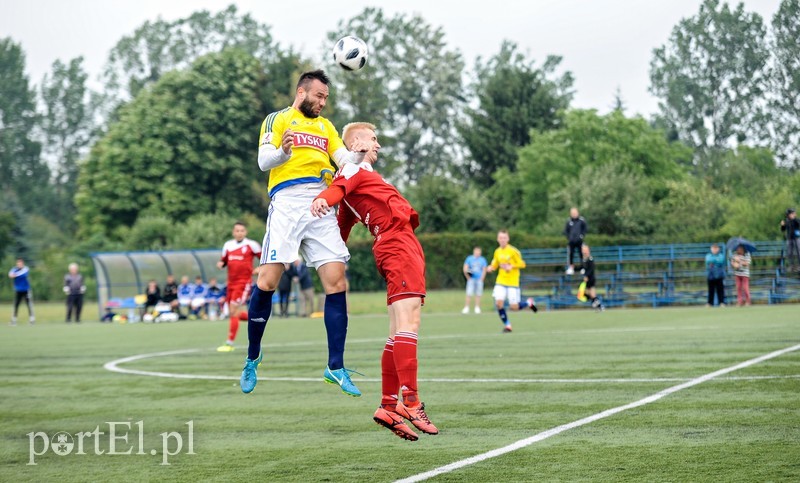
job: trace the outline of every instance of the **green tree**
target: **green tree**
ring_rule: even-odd
[[[394,181],[414,183],[426,176],[447,173],[454,169],[462,155],[459,151],[454,121],[463,104],[462,79],[464,64],[460,52],[447,48],[442,28],[434,28],[418,15],[397,14],[392,17],[386,17],[381,9],[367,7],[362,13],[346,22],[341,21],[335,31],[327,34],[331,44],[346,34],[357,35],[369,44],[372,54],[365,68],[357,73],[344,72],[330,63],[338,111],[329,115],[337,126],[355,120],[369,121],[377,126],[382,147],[381,172]]]
[[[597,167],[612,163],[629,177],[633,176],[644,184],[636,188],[651,194],[655,200],[663,192],[665,183],[671,179],[679,179],[683,172],[682,165],[690,158],[691,150],[679,143],[666,141],[662,131],[652,127],[641,117],[628,118],[619,110],[600,117],[594,110],[571,110],[565,114],[563,128],[543,132],[531,131],[531,143],[519,150],[519,157],[515,172],[503,167],[495,175],[496,184],[488,191],[493,204],[509,218],[511,226],[531,230],[543,224],[551,214],[563,223],[564,210],[579,203],[568,199],[550,206],[559,199],[552,196],[567,186],[578,188],[572,181],[579,178],[587,166]],[[584,195],[569,190],[575,200]]]
[[[50,206],[50,171],[40,157],[41,145],[32,136],[38,121],[36,110],[35,92],[29,87],[28,79],[25,73],[25,57],[21,47],[9,38],[2,38],[0,42],[0,189],[5,197],[13,195],[20,205],[23,211],[31,213],[42,213],[44,207]]]
[[[458,131],[472,157],[472,162],[467,168],[470,178],[480,186],[487,187],[493,183],[492,174],[504,167],[513,170],[516,164],[518,148],[529,143],[531,129],[542,131],[558,128],[561,112],[567,108],[572,97],[573,76],[568,71],[557,78],[556,73],[562,58],[550,55],[540,68],[517,50],[516,44],[506,41],[502,45],[499,53],[484,63],[479,57],[476,63],[473,90],[477,96],[478,107],[465,109],[468,121],[458,125]]]
[[[779,187],[761,195],[756,203],[753,199],[739,198],[732,200],[726,207],[726,216],[725,223],[721,230],[726,236],[743,236],[753,240],[777,240],[783,237],[779,224],[785,213],[786,208],[796,206],[800,201],[800,177],[796,173],[787,185]]]
[[[766,28],[759,14],[745,12],[742,2],[734,9],[718,0],[704,0],[697,15],[680,21],[674,28],[667,44],[654,50],[650,66],[651,92],[662,100],[659,104],[662,116],[683,141],[705,153],[710,148],[722,148],[734,143],[759,139],[765,128],[763,113],[768,79],[769,52],[766,42]]]
[[[470,232],[490,230],[496,228],[494,221],[494,216],[484,191],[473,187],[465,188],[462,183],[440,177],[431,177],[420,180],[415,186],[408,189],[408,199],[420,215],[420,222],[419,233]]]
[[[257,130],[266,109],[262,96],[266,90],[262,68],[257,59],[239,49],[229,49],[220,53],[210,54],[197,59],[190,70],[170,72],[120,111],[120,121],[112,125],[106,135],[96,143],[81,169],[76,201],[80,234],[85,237],[97,232],[112,234],[120,227],[130,226],[142,215],[162,215],[178,223],[200,213],[228,212],[236,214],[252,210],[264,212],[265,206],[253,206],[252,202],[260,197],[251,180],[264,178],[254,161]]]
[[[683,179],[666,181],[666,194],[658,201],[658,206],[652,215],[656,220],[655,232],[659,241],[672,243],[705,239],[710,239],[711,235],[716,233],[726,221],[725,202],[723,195],[716,191],[703,179],[688,176]]]
[[[51,73],[45,75],[40,90],[44,112],[41,118],[40,127],[44,141],[43,156],[50,160],[50,164],[53,168],[53,185],[55,201],[51,218],[62,229],[72,229],[75,211],[73,198],[77,189],[78,161],[87,151],[95,126],[86,82],[88,77],[83,67],[83,58],[79,57],[72,60],[66,65],[59,60],[53,63]]]
[[[625,235],[637,237],[651,234],[656,227],[652,188],[641,172],[618,160],[610,160],[609,162],[585,166],[575,178],[570,180],[559,195],[563,199],[570,199],[580,210],[582,215],[590,222],[592,232],[612,236]]]
[[[750,199],[755,199],[765,192],[772,191],[781,185],[784,177],[788,175],[788,171],[777,166],[770,150],[763,148],[752,148],[745,146],[740,146],[736,149],[715,150],[707,156],[709,169],[706,173],[706,179],[711,187],[727,197],[740,197]]]
[[[772,93],[770,107],[770,111],[775,133],[772,146],[779,160],[784,164],[800,169],[800,41],[800,0],[783,0],[772,21],[772,35],[771,49],[773,57]]]
[[[169,71],[188,68],[195,59],[208,53],[217,52],[229,47],[239,47],[260,60],[264,66],[280,60],[282,50],[273,42],[269,26],[259,23],[248,14],[239,15],[236,5],[232,4],[225,9],[214,14],[206,10],[195,12],[187,17],[168,22],[160,18],[154,21],[147,21],[132,33],[121,38],[110,52],[105,68],[106,100],[107,108],[113,108],[120,102],[134,97],[146,86],[155,82]]]

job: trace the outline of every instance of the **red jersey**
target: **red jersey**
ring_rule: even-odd
[[[345,164],[335,177],[331,186],[317,197],[325,198],[330,207],[342,201],[338,213],[338,221],[342,237],[346,241],[353,226],[361,220],[378,243],[381,239],[382,234],[410,226],[412,231],[419,226],[419,215],[404,197],[366,162],[356,164]]]
[[[228,286],[245,283],[249,284],[252,278],[253,264],[253,259],[260,260],[261,250],[261,246],[251,239],[245,238],[239,243],[233,238],[224,244],[220,260],[228,267]]]

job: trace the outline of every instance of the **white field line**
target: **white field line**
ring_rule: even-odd
[[[574,379],[562,378],[553,379],[549,378],[420,378],[419,382],[448,383],[498,383],[543,384],[553,383],[568,384],[626,383],[685,382],[687,378],[578,378]],[[139,354],[107,362],[103,367],[108,371],[125,374],[179,379],[218,380],[239,380],[239,376],[192,374],[139,370],[119,367],[123,364],[146,359],[203,352],[205,349],[185,349],[145,354]],[[320,382],[320,377],[262,377],[261,380],[274,381],[303,382]],[[796,375],[776,376],[749,376],[721,378],[725,380],[751,380],[800,378],[800,374]],[[357,381],[370,382],[381,382],[376,378],[353,378]]]
[[[671,387],[637,401],[610,409],[542,432],[528,438],[517,441],[507,446],[490,451],[396,481],[395,483],[411,483],[423,481],[436,476],[447,473],[496,457],[518,450],[561,433],[625,411],[652,403],[674,393],[694,386],[734,371],[748,367],[799,349],[800,345],[796,345],[772,352],[729,367],[718,370]]]

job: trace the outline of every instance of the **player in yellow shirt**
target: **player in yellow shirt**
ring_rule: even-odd
[[[345,265],[351,255],[341,237],[334,211],[319,218],[310,213],[311,203],[331,182],[335,169],[331,162],[341,165],[347,162],[361,162],[367,149],[362,143],[354,142],[349,152],[332,123],[320,115],[329,95],[329,79],[321,69],[301,74],[296,89],[296,96],[291,106],[267,116],[262,124],[259,139],[258,161],[261,171],[270,171],[268,189],[271,200],[268,213],[266,231],[262,246],[257,285],[253,290],[248,310],[248,352],[240,381],[242,392],[249,393],[255,388],[257,381],[257,368],[262,359],[261,344],[267,322],[272,312],[272,297],[286,265],[293,263],[300,252],[308,265],[316,269],[326,294],[324,318],[328,342],[328,363],[322,378],[327,382],[339,385],[344,393],[356,397],[362,395],[351,380],[343,360],[348,321],[347,315]]]
[[[487,272],[498,271],[493,293],[499,316],[504,326],[503,332],[512,332],[512,327],[506,314],[505,305],[506,299],[511,310],[518,311],[525,308],[529,308],[534,312],[538,311],[533,298],[529,297],[525,301],[521,301],[521,294],[519,285],[520,275],[520,269],[525,268],[526,265],[518,249],[509,244],[510,238],[507,230],[499,230],[497,237],[499,246],[495,251],[491,263],[487,268]]]

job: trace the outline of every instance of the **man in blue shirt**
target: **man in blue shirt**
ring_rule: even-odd
[[[33,324],[35,320],[33,308],[32,292],[30,288],[30,284],[28,279],[29,271],[22,258],[16,259],[16,266],[9,271],[8,275],[13,281],[16,294],[13,313],[11,321],[12,326],[16,325],[19,303],[25,298],[29,313],[29,323]]]
[[[466,279],[466,296],[465,305],[461,314],[468,314],[470,305],[470,297],[474,297],[474,310],[475,314],[480,314],[480,298],[482,294],[484,281],[486,274],[487,261],[482,255],[481,247],[474,247],[473,254],[466,258],[463,267],[463,272]]]

